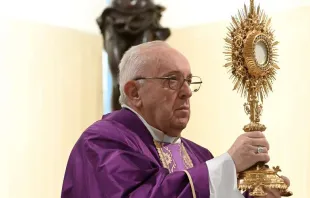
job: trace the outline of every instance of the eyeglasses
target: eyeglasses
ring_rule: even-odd
[[[201,78],[197,76],[193,76],[189,78],[185,78],[181,75],[172,75],[174,76],[164,77],[138,77],[133,80],[139,80],[156,79],[165,80],[167,81],[170,89],[175,90],[179,90],[183,86],[184,82],[188,82],[187,83],[190,88],[192,92],[196,92],[199,90],[202,83],[202,82]]]

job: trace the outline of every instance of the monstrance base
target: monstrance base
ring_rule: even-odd
[[[283,179],[276,173],[280,171],[280,167],[273,167],[273,169],[271,169],[266,165],[258,164],[247,170],[240,173],[239,172],[238,179],[238,189],[242,191],[244,191],[248,190],[250,196],[262,197],[267,195],[267,193],[263,190],[266,188],[273,189],[277,189],[281,192],[281,196],[287,197],[292,195],[292,192],[288,191],[288,187],[285,183]]]

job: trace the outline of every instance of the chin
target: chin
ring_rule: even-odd
[[[189,118],[181,118],[177,120],[175,124],[176,128],[178,128],[182,130],[186,128],[187,124],[188,124]]]
[[[187,126],[187,122],[183,122],[177,121],[178,122],[171,123],[170,128],[170,134],[168,134],[169,136],[176,137],[180,136],[182,132],[186,127]]]

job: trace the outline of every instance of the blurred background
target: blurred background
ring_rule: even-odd
[[[0,130],[1,139],[0,148],[0,198],[53,198],[60,197],[63,177],[69,153],[80,135],[88,126],[110,111],[111,79],[106,53],[103,47],[103,40],[96,19],[111,2],[105,0],[1,0],[0,15]],[[191,100],[192,108],[192,117],[187,129],[183,132],[183,136],[208,148],[216,156],[226,152],[237,137],[243,133],[242,129],[249,121],[243,110],[243,104],[246,100],[234,91],[227,69],[222,66],[226,63],[223,54],[227,29],[232,15],[236,15],[238,10],[243,8],[244,3],[249,4],[248,0],[219,0],[215,1],[197,0],[159,0],[154,2],[166,7],[161,20],[162,25],[171,29],[171,36],[166,40],[169,44],[182,52],[190,61],[193,75],[198,75],[204,80],[200,91],[194,94]],[[279,70],[273,87],[274,91],[265,101],[261,122],[267,126],[266,135],[271,145],[270,153],[271,157],[270,166],[280,165],[283,174],[290,178],[294,198],[310,198],[310,101],[310,67],[309,63],[310,29],[310,0],[255,0],[272,20],[272,26],[275,31],[275,37],[279,42]]]

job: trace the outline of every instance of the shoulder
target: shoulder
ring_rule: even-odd
[[[95,143],[100,144],[100,148],[104,144],[110,146],[114,144],[118,146],[122,146],[123,145],[127,147],[131,147],[135,149],[135,150],[143,146],[144,139],[147,134],[145,131],[146,129],[144,125],[141,121],[135,114],[128,110],[122,109],[122,110],[113,112],[105,115],[99,120],[90,125],[82,134],[78,141],[81,145],[81,143]]]
[[[128,149],[129,147],[133,148],[136,147],[135,142],[136,142],[138,137],[137,137],[126,127],[120,123],[114,120],[107,119],[103,119],[95,122],[86,129],[81,135],[78,141],[81,144],[89,146],[89,145],[94,144],[102,148],[109,148]]]
[[[209,151],[210,150],[206,148],[200,145],[199,145],[196,143],[185,138],[182,138],[182,141],[184,144],[186,146],[196,155],[206,160],[208,160],[214,158],[213,154]]]
[[[108,119],[102,119],[100,120],[99,120],[90,125],[83,133],[81,137],[84,138],[88,138],[94,136],[99,136],[103,138],[107,138],[112,139],[114,138],[120,140],[124,139],[126,135],[126,127],[124,126],[120,123],[114,120]]]

